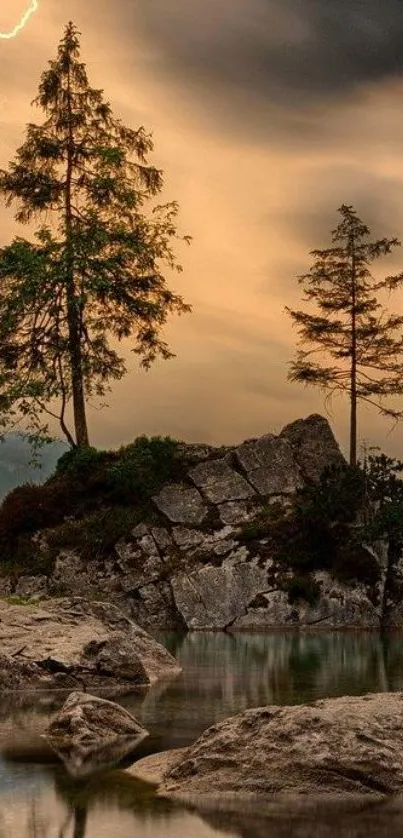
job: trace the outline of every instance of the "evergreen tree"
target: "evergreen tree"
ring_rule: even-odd
[[[125,362],[115,347],[121,340],[129,337],[146,368],[159,356],[166,360],[173,356],[160,334],[170,312],[183,313],[191,310],[181,297],[169,289],[163,271],[180,270],[172,246],[178,237],[176,222],[178,209],[176,203],[153,207],[146,215],[143,207],[163,189],[162,173],[146,161],[154,145],[144,129],[132,130],[115,118],[101,90],[90,87],[85,66],[80,60],[80,43],[78,29],[69,22],[55,58],[43,74],[35,103],[44,113],[43,124],[28,124],[25,140],[8,169],[0,173],[0,191],[8,205],[17,201],[16,221],[26,224],[39,217],[40,225],[33,242],[20,237],[0,250],[0,407],[3,429],[22,416],[35,434],[46,428],[45,414],[55,415],[71,445],[88,446],[86,404],[91,396],[103,397],[111,381],[119,379],[126,373]],[[74,431],[69,430],[65,413],[71,401],[73,409]]]
[[[384,415],[401,418],[402,412],[384,404],[384,397],[403,395],[403,341],[402,336],[403,316],[387,313],[376,296],[379,290],[397,285],[401,277],[391,277],[378,282],[371,273],[369,267],[374,260],[387,255],[400,243],[394,238],[369,241],[370,231],[351,206],[343,205],[338,209],[342,219],[332,234],[333,247],[312,251],[314,262],[309,272],[299,278],[303,291],[303,298],[316,305],[317,313],[286,308],[297,328],[301,348],[291,366],[289,376],[290,380],[321,387],[330,394],[337,392],[347,393],[350,401],[350,465],[357,463],[357,405],[359,400],[375,406]]]

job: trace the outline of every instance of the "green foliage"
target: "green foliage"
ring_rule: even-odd
[[[24,596],[13,595],[11,596],[5,597],[5,600],[8,604],[13,605],[31,606],[34,604],[32,598]]]
[[[56,550],[64,547],[77,548],[85,558],[101,557],[107,554],[119,539],[128,536],[132,528],[142,520],[156,520],[157,515],[150,503],[150,498],[166,481],[182,477],[181,463],[178,457],[178,443],[169,437],[141,437],[117,451],[98,451],[92,448],[75,448],[62,455],[58,462],[55,474],[42,486],[26,484],[10,492],[0,507],[0,565],[19,567],[25,574],[34,568],[36,572],[50,573]],[[45,531],[49,550],[40,547],[34,539],[37,531]]]
[[[65,475],[73,479],[85,479],[104,465],[108,457],[108,453],[89,446],[87,447],[76,447],[72,448],[63,454],[57,461],[56,470],[56,475]]]
[[[74,501],[74,488],[66,482],[56,481],[49,481],[42,486],[28,484],[18,487],[8,494],[0,507],[0,545],[7,539],[17,537],[25,533],[32,533],[44,528],[54,526],[62,520],[63,516]]]
[[[376,456],[371,456],[364,462],[364,470],[370,512],[367,523],[368,538],[373,541],[380,538],[388,538],[388,573],[390,577],[390,570],[400,557],[403,549],[403,481],[401,477],[403,470],[403,462],[399,460],[381,454]]]
[[[98,510],[77,520],[67,521],[46,534],[47,542],[52,553],[56,553],[62,548],[76,549],[84,561],[92,559],[99,559],[108,555],[119,540],[128,537],[131,531],[142,519],[142,510],[114,506],[109,508]]]
[[[178,207],[175,201],[164,205],[155,203],[163,185],[162,172],[147,161],[154,142],[143,128],[131,129],[115,118],[102,90],[90,87],[85,66],[80,59],[79,31],[70,23],[66,28],[56,57],[43,72],[35,104],[44,114],[42,124],[29,123],[24,142],[7,170],[0,172],[0,192],[8,204],[17,203],[16,221],[24,224],[41,219],[33,242],[20,237],[0,250],[1,287],[0,292],[0,429],[22,418],[33,435],[47,432],[48,415],[59,420],[61,429],[71,446],[88,447],[86,403],[90,397],[102,398],[112,382],[126,374],[126,363],[116,346],[127,338],[146,368],[158,357],[168,359],[173,356],[161,333],[169,315],[190,312],[190,307],[168,287],[165,274],[182,270],[175,257]],[[67,426],[66,409],[73,402],[74,433]]]
[[[109,468],[108,474],[114,496],[119,498],[132,497],[142,500],[149,498],[167,481],[174,478],[180,468],[177,457],[178,443],[169,437],[153,437],[149,439],[144,436],[136,438],[135,442],[119,451],[117,462]]]
[[[315,605],[320,596],[320,584],[309,574],[295,573],[287,582],[285,586],[290,604],[296,603],[300,600],[305,600],[311,605]]]
[[[368,486],[366,477],[362,469],[345,465],[331,466],[324,471],[318,485],[305,486],[297,491],[289,508],[276,505],[264,511],[256,520],[244,525],[241,538],[247,544],[264,537],[266,544],[266,549],[278,566],[283,567],[285,571],[294,571],[290,581],[287,577],[284,585],[291,601],[301,597],[313,603],[320,592],[312,575],[315,571],[326,570],[341,581],[346,582],[360,581],[374,589],[380,577],[379,563],[363,545],[368,538],[368,534],[361,522],[367,499]]]
[[[275,523],[284,518],[285,512],[284,504],[277,501],[260,510],[256,517],[252,520],[245,523],[241,526],[240,539],[241,543],[246,544],[253,542],[266,537],[271,531]]]

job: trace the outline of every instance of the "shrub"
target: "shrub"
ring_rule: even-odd
[[[61,521],[66,513],[71,503],[71,492],[67,483],[58,481],[51,485],[47,484],[42,486],[27,484],[16,488],[7,495],[0,508],[0,544],[2,539],[15,537],[25,533],[32,533],[45,527],[53,526]]]
[[[307,601],[310,605],[314,605],[320,597],[320,585],[310,574],[294,574],[292,578],[287,581],[285,585],[285,590],[287,591],[289,603],[292,604],[302,599]]]
[[[135,526],[139,523],[143,516],[141,510],[135,510],[125,507],[115,507],[96,511],[78,520],[67,521],[60,526],[46,533],[47,544],[53,553],[66,547],[78,550],[83,560],[103,557],[109,554],[116,543],[122,538],[127,538]]]
[[[54,562],[53,557],[48,549],[43,549],[36,543],[29,534],[23,534],[4,540],[0,540],[0,573],[5,573],[10,576],[16,581],[21,574],[34,575],[43,575],[48,576],[52,573]]]
[[[93,472],[97,472],[100,467],[104,464],[108,456],[108,452],[98,450],[92,447],[86,447],[84,448],[73,448],[64,453],[59,459],[56,466],[56,475],[66,475],[75,479],[86,480]]]
[[[375,587],[380,580],[381,574],[379,563],[375,557],[363,546],[352,541],[343,545],[343,549],[339,549],[333,569],[334,576],[342,582],[350,582],[359,581],[371,587]]]
[[[177,455],[178,443],[169,437],[153,437],[149,439],[144,436],[140,436],[132,444],[123,448],[118,452],[116,462],[108,468],[108,479],[114,497],[123,501],[128,498],[141,501],[149,498],[167,481],[176,477],[180,471],[180,467]]]

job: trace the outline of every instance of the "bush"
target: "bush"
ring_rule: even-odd
[[[116,462],[108,468],[108,479],[114,497],[123,501],[128,498],[140,501],[148,500],[165,482],[178,476],[180,469],[177,455],[178,443],[169,437],[153,437],[149,439],[144,436],[137,438],[132,444],[123,448],[118,452]]]
[[[170,438],[154,437],[150,439],[143,436],[118,451],[98,451],[93,448],[73,449],[60,456],[54,475],[42,486],[26,484],[12,491],[5,499],[0,507],[0,562],[8,564],[14,561],[26,571],[38,562],[38,566],[50,561],[39,553],[30,536],[38,530],[50,530],[53,552],[55,547],[77,546],[87,557],[105,555],[120,538],[127,536],[135,524],[156,514],[148,500],[168,480],[181,476],[182,466],[177,455],[178,444]]]
[[[291,584],[290,596],[295,597],[306,588],[309,597],[315,595],[315,586],[312,591],[312,573],[316,570],[326,570],[342,581],[360,581],[374,588],[380,577],[379,564],[362,545],[365,535],[363,528],[357,524],[363,511],[366,500],[365,474],[359,469],[344,465],[327,469],[323,474],[319,485],[305,487],[296,492],[291,509],[271,520],[267,520],[266,533],[274,560],[285,568],[294,570],[294,580]]]
[[[289,603],[292,604],[302,599],[307,601],[310,605],[314,605],[320,597],[320,584],[310,575],[295,574],[285,585],[285,590],[287,591]]]
[[[60,523],[71,503],[71,494],[68,484],[64,482],[55,482],[51,485],[47,484],[42,486],[27,484],[16,488],[7,495],[0,508],[0,544],[3,539],[15,537],[25,533],[32,533],[36,531]]]
[[[83,560],[101,558],[108,555],[120,539],[129,537],[132,530],[143,518],[141,511],[130,509],[126,507],[115,507],[113,508],[99,510],[80,519],[68,521],[46,534],[47,543],[53,553],[64,548],[77,549]]]
[[[352,542],[344,545],[338,552],[333,570],[334,576],[342,582],[350,582],[359,581],[371,587],[375,587],[380,580],[381,574],[379,563],[375,557],[366,549],[362,545]]]
[[[73,448],[63,454],[59,459],[56,466],[56,475],[66,475],[75,479],[85,480],[93,473],[98,471],[101,466],[103,466],[108,456],[108,452],[98,450],[92,447],[86,447],[84,448]]]
[[[5,540],[0,540],[0,573],[6,573],[16,581],[22,574],[31,575],[43,575],[48,576],[52,573],[54,562],[53,557],[48,549],[42,549],[32,538],[29,534],[24,534]]]

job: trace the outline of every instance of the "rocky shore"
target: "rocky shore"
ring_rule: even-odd
[[[112,604],[87,600],[83,598],[47,600],[43,603],[19,605],[0,601],[0,689],[3,693],[15,690],[34,690],[83,688],[93,690],[105,690],[110,694],[123,693],[148,686],[157,679],[179,674],[180,667],[168,651]]]
[[[403,693],[384,693],[357,697],[345,697],[318,701],[310,705],[271,706],[248,710],[211,727],[189,748],[145,758],[130,769],[134,776],[157,785],[159,794],[189,801],[216,801],[234,797],[238,800],[258,799],[335,797],[384,797],[403,792]]]

